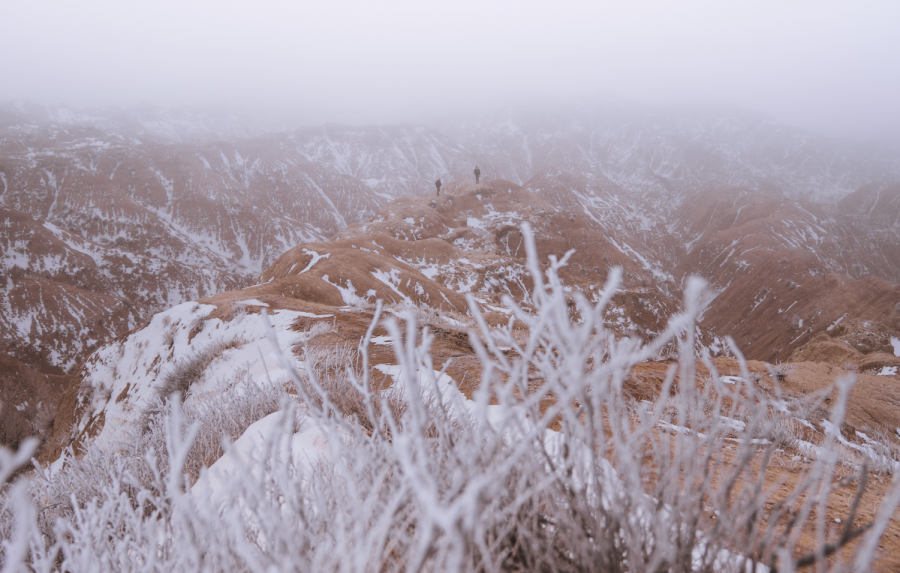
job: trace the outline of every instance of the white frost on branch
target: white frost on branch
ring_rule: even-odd
[[[684,309],[654,340],[618,339],[605,327],[604,313],[622,275],[612,271],[598,303],[565,292],[557,273],[569,256],[551,260],[546,275],[539,265],[530,228],[523,227],[534,289],[530,313],[508,297],[503,301],[512,319],[506,328],[489,328],[472,296],[468,301],[479,329],[469,332],[481,374],[468,398],[447,373],[450,363],[434,368],[429,329],[418,329],[412,310],[383,320],[380,302],[359,348],[334,350],[326,357],[305,346],[303,364],[281,350],[290,330],[276,315],[266,334],[274,350],[270,367],[285,379],[252,392],[208,394],[209,409],[193,398],[183,406],[173,398],[147,426],[122,435],[120,442],[96,442],[55,473],[39,467],[29,487],[33,505],[15,502],[9,489],[0,508],[0,533],[7,566],[14,569],[23,561],[38,571],[182,570],[437,571],[534,571],[549,570],[756,572],[774,564],[787,572],[802,562],[799,531],[815,534],[821,571],[866,571],[874,561],[877,543],[900,500],[897,478],[880,504],[879,515],[856,549],[827,560],[828,544],[856,535],[849,518],[840,532],[824,522],[829,494],[834,491],[839,442],[830,432],[785,497],[773,500],[765,487],[769,461],[794,442],[783,430],[794,414],[756,387],[738,348],[729,340],[742,374],[724,379],[706,356],[700,356],[711,376],[698,377],[695,321],[703,310],[704,281],[688,281]],[[654,358],[669,343],[681,351],[654,399],[637,402],[624,388],[634,365]],[[238,440],[207,470],[192,471],[218,434]],[[369,346],[390,340],[397,364],[369,366]],[[852,380],[843,380],[828,423],[841,427]],[[261,415],[228,431],[225,426],[253,402]],[[372,337],[377,324],[388,330],[385,338]],[[791,531],[781,527],[788,515],[797,522]]]

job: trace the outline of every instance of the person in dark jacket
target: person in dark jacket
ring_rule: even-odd
[[[437,195],[439,198],[441,185],[441,180],[440,178],[434,182],[437,190]]]
[[[476,182],[477,185],[479,182],[481,172],[477,165],[476,166],[474,170],[474,171]]]

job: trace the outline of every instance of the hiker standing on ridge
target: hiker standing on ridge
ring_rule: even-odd
[[[477,185],[479,182],[481,172],[477,165],[476,164],[474,171],[476,182]]]
[[[441,180],[440,178],[434,182],[437,190],[437,195],[439,198],[441,185]]]

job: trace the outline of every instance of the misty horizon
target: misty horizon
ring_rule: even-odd
[[[0,34],[0,69],[5,70],[0,101],[22,100],[43,105],[65,105],[81,110],[110,106],[123,108],[147,104],[166,109],[192,108],[225,110],[264,116],[296,126],[331,122],[348,124],[431,123],[443,117],[489,113],[503,107],[550,107],[598,99],[628,102],[640,106],[729,106],[769,116],[776,122],[831,137],[896,143],[900,138],[900,80],[893,70],[900,43],[891,28],[900,15],[898,4],[868,1],[848,9],[837,3],[760,3],[737,7],[702,1],[678,6],[648,1],[624,7],[567,2],[548,8],[536,3],[456,3],[449,7],[345,2],[319,6],[298,6],[270,1],[251,11],[236,3],[158,3],[151,7],[127,7],[99,0],[75,5],[56,3],[49,9],[25,4],[8,6]]]
[[[71,123],[87,125],[92,114],[100,115],[118,112],[175,114],[186,113],[216,117],[231,117],[256,130],[252,137],[289,132],[300,129],[331,125],[359,128],[398,125],[422,126],[442,131],[448,126],[460,121],[522,115],[534,118],[542,115],[557,119],[568,114],[607,112],[607,119],[616,118],[625,123],[654,116],[734,117],[772,123],[809,135],[866,144],[882,144],[894,149],[900,147],[900,132],[895,138],[858,137],[848,134],[832,133],[781,120],[770,113],[737,104],[692,102],[676,104],[652,104],[605,95],[593,97],[562,99],[525,100],[489,106],[437,110],[427,113],[360,115],[351,111],[332,113],[303,113],[249,106],[199,105],[163,106],[145,101],[131,104],[77,107],[64,102],[48,104],[22,100],[0,101],[0,108],[34,109],[66,109],[85,117],[72,116]]]

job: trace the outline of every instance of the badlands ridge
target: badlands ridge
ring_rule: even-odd
[[[533,311],[535,284],[526,256],[523,229],[532,229],[541,270],[568,256],[559,273],[571,320],[579,323],[579,301],[610,300],[603,317],[613,345],[653,341],[681,311],[690,276],[701,275],[707,284],[692,351],[710,360],[699,368],[707,381],[714,369],[733,382],[746,374],[785,401],[831,391],[833,382],[852,371],[858,377],[840,433],[841,445],[855,452],[873,452],[873,435],[900,452],[900,163],[888,148],[817,138],[748,114],[673,109],[590,109],[483,116],[442,126],[324,126],[266,133],[240,118],[146,109],[84,113],[16,104],[0,108],[0,264],[0,364],[2,443],[16,446],[33,433],[43,438],[37,461],[57,469],[86,444],[111,444],[146,418],[155,398],[166,398],[174,383],[189,402],[227,393],[240,380],[284,382],[284,359],[353,358],[369,327],[378,300],[401,322],[412,313],[434,334],[430,359],[470,399],[483,371],[475,320],[527,337],[528,326],[513,317],[511,302]],[[677,351],[673,343],[631,369],[623,387],[635,402],[657,400]],[[369,364],[387,381],[398,366],[391,333],[380,323],[372,326]],[[828,439],[824,409],[804,423],[803,438],[779,453],[793,463],[808,462],[806,449]],[[885,539],[884,571],[900,564],[900,525],[892,520]],[[872,518],[887,484],[871,483],[861,514]],[[829,518],[846,514],[848,499],[829,506]],[[468,173],[477,162],[486,178],[476,185]],[[607,282],[620,274],[620,289],[606,293]],[[432,182],[439,176],[445,183],[437,197]],[[738,354],[748,358],[748,373],[741,372]]]

